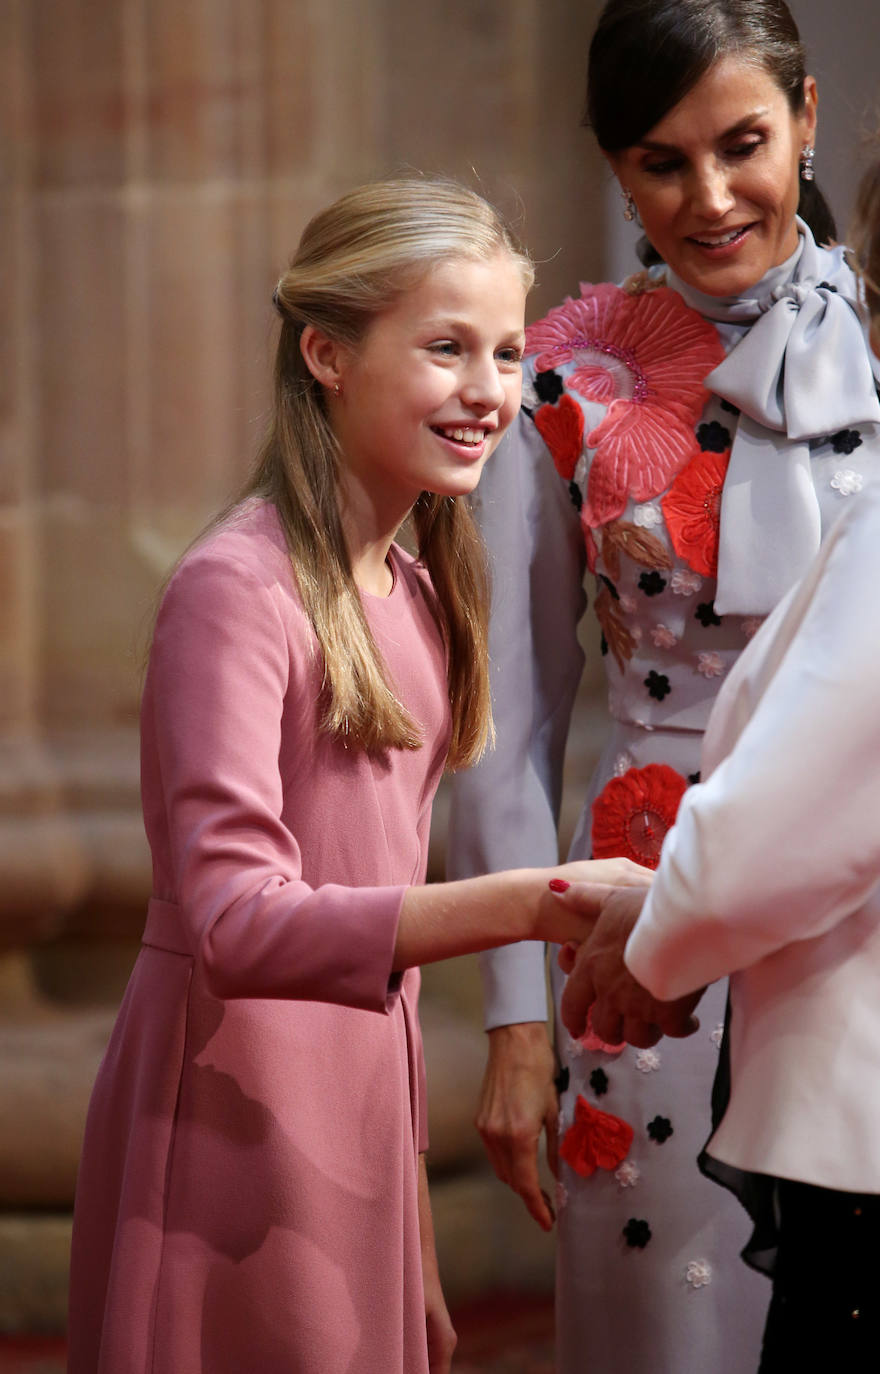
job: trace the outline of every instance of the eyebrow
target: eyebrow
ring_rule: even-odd
[[[734,137],[744,132],[767,115],[767,109],[760,109],[747,115],[722,133],[719,137],[719,141]],[[645,138],[640,140],[634,145],[641,150],[659,152],[678,151],[677,146]]]

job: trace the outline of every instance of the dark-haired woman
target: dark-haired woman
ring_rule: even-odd
[[[612,726],[573,841],[571,855],[624,855],[653,866],[682,795],[697,773],[701,734],[718,688],[755,628],[808,565],[828,524],[861,490],[880,408],[856,287],[842,250],[817,246],[834,235],[832,218],[812,185],[817,97],[792,16],[782,0],[610,0],[600,18],[590,53],[588,120],[620,184],[625,217],[639,216],[656,265],[618,286],[587,286],[528,330],[525,405],[519,428],[487,473],[480,499],[484,530],[494,551],[496,588],[492,648],[498,747],[477,771],[456,784],[451,845],[453,875],[554,859],[563,756],[582,660],[575,629],[584,607],[583,574],[589,569],[608,675]],[[559,1374],[745,1374],[756,1367],[770,1286],[731,1256],[747,1244],[754,1267],[769,1264],[735,1200],[700,1176],[694,1162],[710,1130],[709,1097],[723,1045],[725,987],[709,990],[695,1037],[644,1050],[568,1036],[557,1021],[555,1055],[547,1038],[543,949],[520,945],[483,959],[491,1056],[477,1121],[495,1168],[545,1227],[553,1218],[539,1185],[536,1148],[545,1129],[551,1161],[559,1152],[557,1332]],[[552,990],[558,1003],[561,975],[551,959]]]

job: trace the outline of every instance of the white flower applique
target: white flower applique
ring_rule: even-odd
[[[674,647],[678,641],[676,636],[668,627],[663,624],[658,624],[652,628],[650,632],[652,641],[657,648],[664,649],[670,649]]]
[[[649,1048],[638,1051],[635,1060],[636,1068],[642,1073],[647,1074],[659,1070],[661,1063],[661,1056],[653,1049]]]
[[[721,676],[724,671],[724,665],[720,654],[714,651],[704,651],[699,653],[696,671],[708,679]]]
[[[688,1263],[685,1273],[686,1282],[695,1290],[709,1285],[712,1280],[712,1272],[711,1267],[705,1259],[698,1259]]]
[[[662,521],[662,514],[659,508],[652,502],[635,506],[634,515],[634,523],[638,526],[649,530],[658,526]]]
[[[614,764],[614,773],[616,777],[622,777],[628,770],[634,766],[634,762],[631,755],[626,752],[621,752],[616,758]]]
[[[621,1188],[629,1188],[634,1187],[639,1180],[640,1176],[640,1170],[637,1164],[629,1160],[625,1160],[618,1168],[615,1172],[615,1176]]]
[[[754,616],[746,617],[742,620],[742,630],[750,641],[753,638],[762,624],[765,617]]]
[[[699,574],[688,568],[678,568],[671,574],[670,585],[673,593],[680,596],[690,597],[700,590],[702,586],[702,579]]]
[[[719,1051],[724,1037],[724,1023],[718,1023],[710,1033],[709,1038]]]
[[[619,599],[619,604],[622,610],[628,614],[632,614],[636,612],[638,608],[638,603],[634,597],[627,593],[621,593]]]
[[[843,496],[847,496],[860,492],[864,484],[864,476],[851,469],[837,470],[831,479],[831,487],[836,490]]]

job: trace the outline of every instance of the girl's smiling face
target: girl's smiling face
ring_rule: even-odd
[[[729,55],[718,60],[672,110],[638,143],[608,157],[621,185],[632,193],[647,237],[669,267],[686,283],[711,296],[739,295],[795,251],[798,239],[795,217],[800,191],[799,169],[802,150],[815,140],[817,98],[814,78],[806,77],[804,111],[794,115],[787,97],[764,67],[744,55]]]
[[[459,257],[440,262],[371,323],[358,349],[338,351],[338,392],[327,395],[331,422],[341,449],[342,482],[349,498],[360,492],[381,518],[399,523],[423,490],[456,497],[473,491],[486,461],[520,406],[526,289],[519,264],[505,250],[488,260]]]

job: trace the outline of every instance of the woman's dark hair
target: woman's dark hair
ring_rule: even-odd
[[[585,126],[592,128],[601,149],[609,154],[631,147],[647,134],[696,84],[718,59],[734,53],[748,54],[764,67],[787,98],[793,115],[798,116],[804,109],[805,50],[794,20],[784,0],[607,0],[590,45]],[[820,243],[837,237],[833,214],[816,184],[802,180],[798,211]]]

